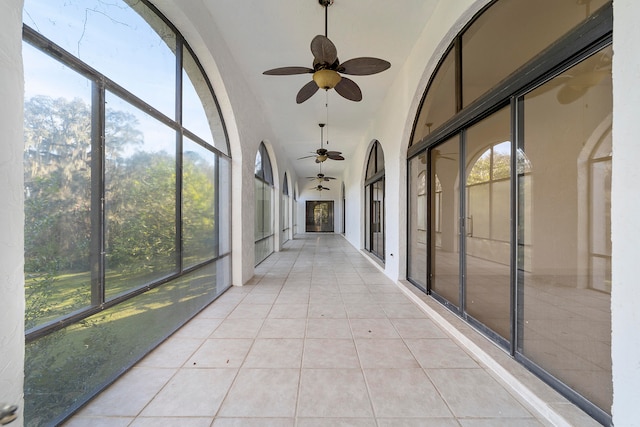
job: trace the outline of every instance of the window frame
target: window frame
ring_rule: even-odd
[[[263,233],[260,237],[256,239],[254,229],[254,248],[256,248],[259,244],[271,239],[271,252],[262,259],[256,262],[257,265],[266,259],[274,250],[275,225],[275,212],[274,203],[275,189],[272,165],[270,157],[264,142],[261,142],[256,155],[256,160],[260,157],[260,167],[255,166],[254,173],[254,179],[261,183],[260,190],[264,192],[265,190],[270,192],[270,203],[268,207],[270,214],[269,218],[271,222],[269,226],[270,234],[266,235]],[[262,197],[263,205],[261,212],[264,214],[261,219],[262,231],[265,231],[265,222],[264,211],[265,213],[264,197]],[[258,209],[254,209],[254,215],[258,213]],[[254,189],[257,191],[257,184]]]
[[[385,179],[384,154],[382,146],[378,140],[374,140],[369,152],[366,168],[366,177],[364,185],[365,199],[365,249],[383,262],[385,261],[385,249],[386,245],[385,230],[386,223],[385,212]],[[380,233],[382,233],[382,247],[380,251],[374,250],[374,217],[379,216],[381,220],[377,225],[381,227]],[[374,195],[377,187],[381,182],[382,188],[382,200],[374,199]]]
[[[410,161],[423,153],[428,153],[441,143],[457,135],[461,136],[460,147],[463,154],[465,143],[465,131],[475,124],[506,106],[511,109],[512,133],[511,156],[511,198],[516,201],[518,196],[515,182],[519,164],[518,149],[516,141],[521,139],[523,123],[520,121],[523,105],[520,101],[524,95],[586,58],[612,44],[613,34],[613,7],[610,1],[585,20],[484,94],[468,105],[461,109],[451,118],[418,141],[413,140],[421,109],[429,89],[428,85],[415,118],[407,152],[407,166]],[[453,311],[478,329],[486,336],[507,350],[515,360],[521,363],[553,387],[599,422],[606,425],[611,424],[611,416],[523,355],[517,350],[517,328],[512,328],[510,343],[505,343],[497,334],[454,307]],[[511,284],[516,283],[517,249],[511,248]],[[460,37],[473,22],[475,17],[461,31],[454,39],[443,57],[453,48],[460,49]],[[430,292],[430,276],[427,272],[427,294],[431,294],[440,303],[451,308],[451,303]],[[514,220],[511,226],[511,243],[513,247],[517,234],[517,225]],[[520,307],[518,300],[518,292],[512,290],[511,301],[512,307]],[[429,267],[430,257],[425,260],[407,260],[407,271],[411,262],[426,262]],[[408,282],[421,289],[420,284],[407,277]],[[495,0],[478,12],[477,17],[490,7]],[[464,194],[461,192],[460,211],[464,206]],[[459,96],[461,82],[458,79],[456,96]],[[515,205],[512,206],[511,218],[515,217]],[[464,243],[460,243],[460,251],[464,253]],[[438,72],[439,64],[431,78]],[[512,311],[511,316],[519,316]],[[460,53],[455,57],[460,58]],[[411,178],[407,173],[407,179]]]
[[[216,186],[219,187],[219,165],[221,156],[230,160],[230,156],[182,126],[182,53],[185,48],[195,61],[212,95],[223,130],[227,152],[230,152],[228,134],[219,105],[211,84],[202,66],[182,35],[168,19],[146,0],[141,0],[143,4],[169,27],[176,35],[176,58],[175,90],[176,97],[175,118],[170,118],[108,77],[84,62],[29,26],[23,23],[22,30],[22,42],[30,45],[41,53],[46,55],[66,66],[91,82],[91,113],[92,117],[91,138],[92,152],[101,154],[91,157],[91,234],[91,253],[96,254],[91,262],[91,301],[90,305],[35,326],[25,332],[25,340],[27,344],[126,301],[230,255],[231,252],[219,253],[207,260],[185,268],[182,264],[182,219],[181,215],[182,195],[181,191],[182,179],[182,139],[184,135],[216,156]],[[176,247],[177,267],[176,271],[161,278],[136,287],[111,299],[105,299],[105,219],[104,205],[105,183],[104,145],[106,104],[106,95],[107,91],[155,119],[175,132],[176,136]],[[219,200],[212,215],[219,217]],[[219,221],[216,221],[216,233],[220,232]]]
[[[577,58],[584,57],[599,50],[612,42],[613,9],[610,4],[595,12],[590,18],[579,25],[524,65],[518,72],[514,72],[488,92],[478,98],[463,109],[459,109],[456,114],[439,127],[432,130],[430,134],[412,144],[408,149],[407,158],[411,158],[440,141],[448,139],[467,127],[505,106],[510,104],[511,98],[532,89],[575,62]],[[460,33],[452,43],[455,48],[459,43]],[[416,121],[411,135],[414,136]],[[417,111],[422,109],[422,101]],[[458,75],[456,85],[460,84]],[[527,69],[526,73],[520,71]]]
[[[282,223],[283,243],[289,240],[290,221],[289,220],[291,212],[290,211],[290,201],[288,180],[288,176],[286,172],[284,174],[282,192]]]

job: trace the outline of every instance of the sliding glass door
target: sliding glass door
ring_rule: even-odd
[[[506,340],[510,340],[510,301],[511,297],[510,262],[511,153],[510,130],[510,108],[504,108],[469,128],[465,134],[465,203],[464,207],[465,239],[465,313]]]
[[[610,217],[612,148],[611,144],[612,84],[610,65],[613,50],[609,46],[524,96],[522,103],[524,130],[518,147],[528,166],[518,171],[520,245],[522,249],[518,262],[518,286],[522,295],[519,302],[521,333],[517,345],[522,355],[602,408],[610,408],[612,401],[610,342],[611,321],[610,304],[611,282],[611,221]]]
[[[459,309],[461,296],[460,285],[460,224],[459,220],[460,204],[460,179],[459,174],[460,138],[456,136],[430,150],[431,173],[430,178],[430,215],[431,233],[430,237],[431,259],[431,281],[430,286],[432,292]]]

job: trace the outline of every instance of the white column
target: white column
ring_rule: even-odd
[[[23,254],[24,250],[23,177],[22,157],[23,147],[23,81],[21,47],[22,0],[0,1],[0,149],[0,399],[0,403],[18,404],[20,408],[20,417],[12,425],[18,426],[22,424],[24,361],[24,293]]]
[[[637,20],[640,15],[640,3],[636,0],[614,0],[613,115],[612,227],[612,281],[612,353],[613,375],[613,421],[616,426],[640,426],[640,273],[637,268],[640,255],[640,55],[640,27]]]

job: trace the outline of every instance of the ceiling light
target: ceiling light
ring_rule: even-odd
[[[339,83],[342,78],[336,71],[327,69],[323,69],[316,71],[313,75],[313,79],[319,88],[327,90],[335,87]]]

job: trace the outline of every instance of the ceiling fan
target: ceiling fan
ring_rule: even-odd
[[[319,166],[319,172],[316,176],[312,177],[307,177],[307,179],[312,180],[317,180],[320,187],[323,182],[327,182],[331,180],[335,180],[337,178],[328,176],[322,173],[322,163],[320,163]]]
[[[320,88],[327,90],[334,88],[338,94],[350,101],[362,101],[362,93],[358,85],[352,80],[340,74],[355,75],[372,75],[388,69],[391,65],[388,61],[371,57],[360,57],[351,59],[341,63],[337,56],[337,50],[335,46],[327,36],[327,26],[328,8],[335,0],[317,0],[325,9],[325,35],[316,35],[311,42],[311,51],[314,57],[313,68],[298,66],[281,67],[265,71],[264,75],[280,75],[313,74],[313,80],[302,87],[296,97],[296,102],[300,104],[310,98]]]
[[[598,85],[603,79],[611,74],[611,58],[607,58],[603,55],[598,64],[592,69],[585,70],[580,68],[580,64],[576,66],[573,75],[562,75],[555,78],[564,81],[556,96],[559,103],[565,105],[569,104],[577,100],[587,93],[588,90]]]
[[[329,190],[331,189],[326,187],[325,187],[320,184],[319,184],[316,186],[311,188],[316,190],[318,191]]]
[[[534,96],[538,96],[546,93],[557,88],[556,99],[560,105],[569,105],[583,97],[590,89],[599,85],[606,77],[611,75],[612,59],[610,47],[598,53],[598,57],[593,57],[575,65],[570,69],[555,77],[541,86],[535,89]]]
[[[336,179],[337,178],[333,177],[326,176],[322,173],[318,173],[315,177],[307,177],[308,179],[313,180],[318,180],[318,182],[328,181]]]
[[[328,159],[335,160],[345,160],[345,158],[341,155],[342,153],[338,151],[330,151],[323,147],[323,129],[325,125],[324,123],[320,123],[319,125],[321,129],[321,148],[318,149],[311,155],[298,158],[298,160],[307,158],[316,157],[315,162],[318,163],[322,163]]]

